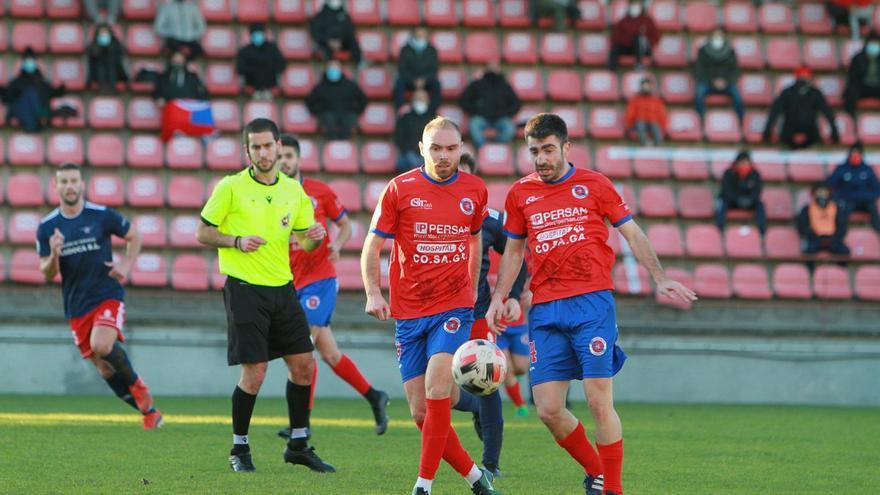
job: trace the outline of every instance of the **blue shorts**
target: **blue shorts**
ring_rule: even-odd
[[[511,354],[525,356],[529,356],[529,345],[528,324],[509,327],[502,333],[496,337],[496,343],[501,350],[510,349]]]
[[[305,313],[309,325],[313,326],[326,327],[330,325],[331,318],[336,305],[336,301],[338,290],[338,282],[336,278],[327,278],[302,287],[297,293],[301,305]]]
[[[447,353],[454,354],[457,349],[469,339],[473,322],[473,310],[469,308],[457,308],[438,314],[421,318],[396,321],[395,342],[401,376],[403,382],[425,374],[430,357],[439,353]]]
[[[617,345],[618,329],[617,331],[615,304],[611,291],[604,290],[534,305],[529,314],[530,334],[530,382],[532,386],[549,381],[567,381],[586,378],[604,378],[614,376],[623,366],[627,355]]]

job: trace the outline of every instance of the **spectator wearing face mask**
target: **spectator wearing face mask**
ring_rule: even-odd
[[[741,126],[744,115],[744,105],[737,84],[739,77],[740,71],[735,51],[727,39],[724,30],[717,27],[699,50],[694,67],[694,75],[696,83],[695,100],[695,108],[702,122],[705,112],[705,97],[710,94],[725,94],[731,97],[734,110],[738,117]]]
[[[625,117],[625,127],[629,130],[635,130],[642,145],[662,145],[667,123],[666,105],[660,97],[655,94],[653,81],[649,78],[643,78],[640,84],[639,92],[631,98],[627,105]]]
[[[880,37],[873,31],[866,39],[863,49],[853,57],[849,66],[846,88],[844,93],[845,109],[855,118],[859,99],[867,98],[880,98]]]
[[[801,238],[802,254],[811,255],[825,250],[833,254],[848,255],[850,251],[843,241],[843,237],[837,228],[838,205],[831,197],[831,190],[825,182],[815,182],[811,188],[810,202],[802,208],[797,218],[797,229]]]
[[[437,49],[429,43],[427,27],[421,26],[414,29],[412,35],[406,45],[401,48],[398,64],[398,77],[393,88],[393,97],[396,110],[405,110],[406,92],[423,89],[427,91],[430,97],[430,112],[435,111],[442,101],[441,88],[438,76],[439,65]]]
[[[636,59],[636,68],[640,67],[642,58],[651,54],[652,48],[659,42],[660,33],[653,19],[649,16],[640,0],[630,0],[625,16],[612,25],[611,38],[611,47],[608,61],[608,65],[611,70],[615,70],[618,64],[619,55],[634,55]]]
[[[94,38],[87,51],[88,57],[88,85],[96,86],[103,92],[107,93],[114,92],[117,83],[126,82],[128,78],[123,62],[123,57],[125,50],[122,44],[115,36],[109,25],[101,24],[96,29]]]
[[[470,116],[469,133],[475,148],[479,149],[488,139],[486,132],[491,128],[494,132],[494,142],[505,143],[512,141],[515,136],[516,128],[512,118],[518,113],[521,106],[521,102],[502,72],[498,61],[492,61],[487,66],[481,78],[472,81],[464,90],[460,98],[460,106]]]
[[[238,74],[244,78],[245,85],[254,89],[253,99],[272,99],[272,89],[277,86],[279,76],[283,73],[286,63],[276,43],[266,40],[265,27],[262,23],[255,23],[250,26],[250,43],[241,48],[237,54],[236,67]]]
[[[177,130],[188,130],[178,125],[176,118],[179,114],[174,112],[186,110],[193,107],[195,103],[180,104],[180,100],[194,100],[204,102],[199,107],[207,106],[207,111],[210,115],[210,106],[203,100],[207,100],[207,91],[199,76],[187,68],[186,57],[182,51],[173,53],[166,71],[161,74],[157,80],[153,95],[159,107],[162,108],[162,130],[161,137],[163,141],[169,140]],[[213,118],[210,125],[213,126]],[[199,131],[199,135],[203,134]]]
[[[880,196],[880,184],[872,168],[864,162],[864,150],[861,142],[857,142],[850,149],[845,163],[838,165],[827,181],[833,192],[833,197],[838,205],[837,229],[841,236],[845,236],[848,226],[849,218],[852,212],[857,211],[868,212],[872,227],[880,233],[880,216],[878,216],[877,201]]]
[[[840,139],[833,113],[821,91],[812,84],[812,72],[809,68],[801,67],[795,71],[796,81],[790,86],[784,89],[773,101],[763,134],[763,141],[769,144],[772,140],[773,132],[777,121],[780,115],[783,119],[782,129],[778,139],[792,149],[801,149],[806,148],[817,142],[821,142],[817,119],[820,113],[825,116],[831,129],[831,139],[833,143],[838,144]]]
[[[166,54],[172,54],[178,51],[183,51],[189,61],[201,56],[202,52],[201,40],[206,28],[206,22],[197,4],[190,0],[171,0],[158,7],[154,23],[154,29],[158,36],[164,41]]]
[[[7,104],[6,125],[11,125],[13,119],[17,120],[20,127],[27,132],[38,132],[49,126],[51,114],[51,98],[63,95],[66,87],[62,84],[56,87],[51,86],[40,70],[37,62],[36,55],[32,48],[28,47],[23,53],[19,75],[11,81],[5,90],[3,100]]]
[[[309,26],[312,39],[317,46],[319,51],[325,60],[340,58],[340,52],[348,52],[353,62],[359,65],[361,64],[361,51],[355,33],[355,28],[351,17],[345,8],[344,0],[326,0],[322,8],[310,21]]]
[[[395,126],[394,141],[398,151],[398,157],[396,166],[399,173],[421,166],[423,162],[418,145],[422,137],[422,132],[426,124],[434,118],[434,112],[430,110],[429,97],[427,92],[421,88],[413,92],[413,98],[410,111],[398,117]]]
[[[719,194],[716,201],[715,220],[718,229],[723,232],[725,228],[727,212],[730,209],[737,209],[754,211],[756,225],[763,237],[766,230],[766,214],[765,207],[761,199],[762,181],[760,174],[754,166],[749,151],[740,151],[735,158],[731,165],[723,174]]]
[[[320,82],[313,88],[306,100],[306,104],[311,114],[317,118],[321,129],[325,136],[331,140],[340,140],[349,139],[356,124],[358,117],[366,108],[367,100],[366,96],[358,85],[344,74],[340,62],[336,60],[330,60],[327,64],[324,76]]]
[[[106,24],[112,26],[116,24],[121,8],[121,0],[82,0],[87,14],[94,24]]]

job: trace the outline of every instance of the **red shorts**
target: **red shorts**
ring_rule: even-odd
[[[75,343],[79,349],[82,357],[87,359],[91,357],[93,353],[90,342],[90,338],[92,331],[95,326],[103,326],[115,329],[117,333],[117,337],[120,342],[124,342],[124,336],[122,332],[125,313],[124,302],[116,300],[105,300],[94,309],[85,315],[71,319],[69,321]]]
[[[471,329],[470,340],[479,339],[484,339],[494,343],[496,341],[496,337],[494,333],[490,331],[486,318],[482,318],[474,321]]]

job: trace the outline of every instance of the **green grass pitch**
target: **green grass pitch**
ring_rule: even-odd
[[[250,434],[257,474],[234,474],[225,462],[231,442],[228,398],[159,398],[158,404],[167,417],[165,429],[147,432],[140,429],[139,416],[111,396],[4,396],[0,396],[0,494],[409,494],[417,474],[419,438],[403,399],[391,402],[392,425],[384,437],[374,435],[369,409],[364,401],[318,399],[313,416],[313,442],[319,454],[338,468],[338,474],[322,475],[282,463],[283,441],[274,434],[286,421],[286,406],[281,399],[258,399]],[[815,407],[619,404],[625,435],[624,485],[627,494],[773,494],[880,493],[880,409]],[[527,418],[513,418],[511,405],[505,402],[506,427],[501,466],[504,474],[497,487],[505,494],[581,494],[582,471],[554,442],[533,413]],[[448,466],[442,465],[434,486],[434,495],[470,493],[466,485]],[[453,420],[467,448],[477,459],[481,451],[468,415],[454,411]],[[576,414],[586,419],[586,406],[575,404]]]

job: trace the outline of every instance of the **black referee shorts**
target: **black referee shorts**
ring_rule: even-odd
[[[314,349],[310,336],[310,329],[292,283],[279,287],[256,286],[232,277],[228,277],[224,287],[224,298],[228,323],[228,362],[230,366],[246,363],[257,363],[270,361],[285,355],[308,353]]]

